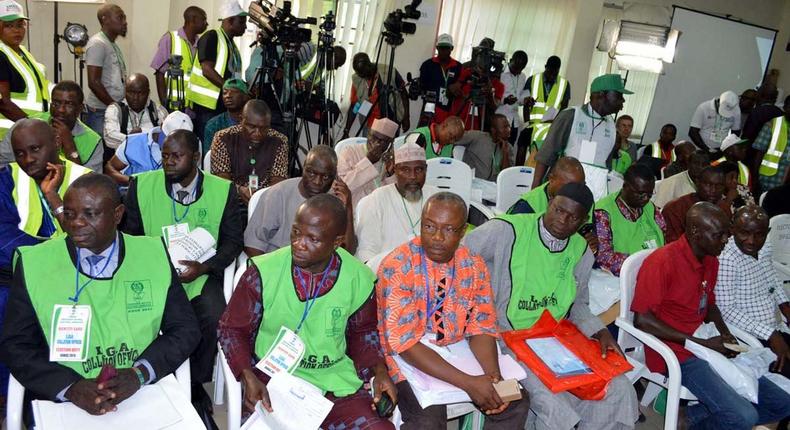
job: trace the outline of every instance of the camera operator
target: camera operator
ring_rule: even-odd
[[[485,37],[479,42],[478,47],[489,48],[487,49],[493,50],[495,46],[495,41],[489,37]],[[474,50],[472,56],[470,60],[462,64],[463,68],[472,68],[474,65],[476,60]]]
[[[502,100],[504,92],[504,86],[499,78],[503,65],[504,53],[496,51],[484,44],[473,49],[473,61],[471,67],[463,68],[459,80],[463,85],[461,90],[464,97],[455,99],[452,104],[451,111],[454,115],[461,117],[464,122],[466,130],[488,130],[492,117]],[[481,123],[482,118],[485,124]]]
[[[207,29],[207,16],[204,10],[196,6],[188,6],[183,13],[184,23],[181,28],[167,32],[160,38],[157,50],[150,65],[154,70],[155,80],[158,96],[162,105],[170,109],[171,103],[179,100],[167,100],[167,84],[165,74],[171,64],[172,59],[177,56],[181,57],[180,67],[183,72],[184,90],[189,80],[197,48],[198,36]],[[177,96],[176,82],[171,82],[173,96]]]
[[[348,138],[352,125],[358,113],[366,116],[365,130],[370,129],[374,121],[382,117],[380,104],[388,101],[379,100],[380,90],[386,83],[387,65],[379,64],[377,68],[366,53],[360,52],[353,57],[352,66],[355,72],[352,76],[350,103],[345,127],[343,131],[343,139]],[[410,128],[408,93],[405,88],[405,83],[399,72],[393,68],[394,75],[391,82],[399,92],[390,95],[388,114],[388,119],[396,122],[400,119],[399,125],[404,132]]]
[[[437,55],[423,62],[420,68],[420,87],[425,95],[425,101],[435,103],[435,113],[431,121],[421,117],[419,126],[426,126],[429,122],[435,124],[442,123],[447,117],[451,116],[451,105],[454,99],[463,99],[462,85],[459,80],[462,70],[462,65],[450,56],[453,49],[453,38],[448,34],[443,34],[438,37],[436,45]]]

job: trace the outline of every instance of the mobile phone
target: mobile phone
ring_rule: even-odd
[[[97,378],[96,382],[99,384],[104,383],[116,377],[118,373],[116,368],[113,366],[108,364],[104,364]]]
[[[376,410],[379,417],[384,418],[389,418],[394,413],[395,405],[387,392],[383,392],[378,403],[376,403]]]
[[[593,223],[588,223],[583,225],[579,228],[578,233],[582,235],[583,236],[592,231],[594,231],[595,227]]]

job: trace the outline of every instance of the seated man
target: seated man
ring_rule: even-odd
[[[440,157],[452,158],[455,144],[464,136],[464,123],[458,116],[449,116],[442,122],[438,124],[434,123],[424,127],[417,128],[411,133],[407,137],[406,141],[416,143],[421,147],[425,148],[426,159],[430,159]]]
[[[576,233],[581,225],[587,221],[593,204],[592,192],[583,184],[569,183],[560,188],[545,213],[521,215],[506,215],[488,222],[469,233],[465,242],[471,252],[483,258],[492,277],[493,294],[500,331],[527,329],[533,326],[546,309],[557,319],[567,318],[576,325],[581,332],[599,342],[602,355],[618,351],[615,340],[599,319],[591,314],[589,308],[588,281],[594,261],[593,255],[582,236]],[[540,381],[530,369],[526,368],[527,378],[521,382],[529,394],[531,412],[526,429],[567,430],[576,428],[603,430],[616,429],[633,429],[638,416],[637,398],[633,387],[623,374],[610,381],[605,398],[598,401],[582,400],[567,392],[553,393]],[[505,344],[499,344],[503,351],[511,353]]]
[[[698,191],[687,194],[668,203],[662,210],[662,214],[666,222],[666,232],[665,239],[667,244],[679,239],[686,229],[685,223],[687,219],[686,215],[689,209],[695,204],[702,201],[709,202],[722,208],[727,216],[731,215],[729,202],[725,197],[725,176],[723,170],[718,166],[709,166],[704,168],[698,180],[694,182]]]
[[[135,174],[159,169],[162,167],[161,152],[165,138],[177,130],[185,130],[192,131],[193,125],[188,115],[179,111],[174,111],[165,117],[161,127],[156,126],[145,132],[130,134],[117,148],[111,159],[105,165],[105,173],[121,186],[129,186],[130,177]]]
[[[211,381],[214,359],[216,355],[216,332],[217,324],[225,305],[222,282],[224,269],[239,255],[243,247],[243,231],[237,196],[230,182],[199,170],[200,156],[200,143],[195,134],[187,130],[177,130],[166,138],[162,150],[162,168],[134,176],[125,199],[127,209],[123,231],[131,235],[163,236],[167,244],[174,236],[177,228],[185,223],[188,231],[203,227],[216,239],[216,254],[203,263],[196,261],[181,262],[186,268],[178,274],[200,324],[203,339],[190,357],[191,375],[193,386],[193,402],[208,400],[202,384]]]
[[[595,256],[596,264],[618,277],[623,263],[629,255],[644,249],[653,249],[663,246],[666,224],[661,213],[650,200],[654,187],[654,179],[651,169],[646,165],[640,163],[631,166],[625,173],[622,189],[603,198],[596,203],[594,213],[596,231],[598,239],[598,252]]]
[[[393,357],[397,355],[415,368],[464,390],[478,407],[487,412],[485,429],[514,429],[523,427],[529,408],[528,400],[509,403],[500,399],[492,383],[502,380],[497,357],[497,325],[488,271],[482,259],[471,254],[468,248],[459,245],[466,230],[467,209],[464,200],[454,193],[440,192],[428,198],[422,213],[421,234],[397,248],[384,259],[378,269],[377,298],[379,314],[379,335],[390,373],[396,383],[404,429],[411,428],[444,430],[447,425],[447,408],[442,405],[422,408]],[[427,336],[438,347],[466,341],[485,373],[479,376],[469,375],[457,369],[429,347],[419,341]],[[426,309],[426,302],[430,303],[430,309]]]
[[[78,119],[83,109],[84,95],[80,86],[72,81],[61,81],[53,87],[50,102],[49,111],[34,114],[29,117],[40,119],[50,124],[54,132],[62,157],[69,161],[86,167],[97,173],[101,173],[103,164],[103,147],[100,136]],[[11,147],[9,132],[0,144],[0,166],[14,161],[14,154]]]
[[[684,234],[677,240],[657,250],[646,258],[638,274],[631,309],[634,313],[634,323],[636,327],[662,340],[673,350],[680,364],[682,385],[698,398],[700,403],[688,407],[680,414],[678,428],[697,428],[749,430],[757,424],[776,422],[790,414],[790,395],[762,376],[758,381],[759,404],[752,404],[738,394],[716,373],[706,361],[698,358],[684,348],[685,341],[689,340],[729,356],[736,355],[723,344],[737,342],[723,321],[714,292],[717,282],[718,256],[726,245],[730,227],[729,216],[710,202],[699,202],[688,211]],[[645,361],[650,371],[666,373],[666,363],[653,349],[645,348]],[[708,339],[698,339],[692,335],[703,322],[713,322],[721,335]]]
[[[734,213],[735,210],[745,205],[756,205],[753,195],[749,186],[740,183],[739,178],[740,170],[738,164],[728,160],[723,160],[716,167],[720,169],[724,175],[725,181],[725,193],[724,198],[730,209],[730,213]]]
[[[650,166],[656,179],[661,179],[661,171],[677,160],[677,156],[675,149],[674,141],[676,137],[677,130],[675,124],[666,124],[661,128],[659,137],[657,141],[645,147],[643,154],[639,161]]]
[[[659,186],[656,187],[655,194],[652,199],[657,207],[662,208],[672,201],[684,195],[695,192],[697,189],[696,183],[699,179],[702,172],[709,164],[709,157],[706,152],[695,150],[689,158],[687,170],[679,173],[668,179],[662,180]]]
[[[64,229],[68,235],[33,246],[20,247],[17,251],[6,322],[0,343],[0,359],[34,398],[56,401],[70,401],[90,414],[99,415],[113,411],[140,388],[171,373],[187,359],[198,343],[200,335],[197,321],[161,241],[157,238],[129,236],[116,231],[125,210],[115,183],[104,175],[84,175],[71,184],[64,198]],[[117,376],[102,384],[95,381],[105,363],[112,363],[118,370]],[[66,330],[77,327],[86,336],[75,342],[75,332]],[[69,342],[70,348],[59,347],[64,342]],[[77,276],[75,283],[64,281],[73,278]]]
[[[544,213],[548,207],[549,202],[556,194],[558,190],[568,183],[578,183],[583,184],[585,180],[584,171],[580,163],[576,158],[570,157],[560,157],[548,174],[547,181],[543,184],[523,194],[520,198],[508,211],[509,214],[530,213]]]
[[[473,130],[465,132],[462,140],[468,145],[463,156],[463,161],[473,169],[476,177],[485,180],[495,182],[500,171],[511,166],[511,147],[508,140],[511,134],[510,122],[507,117],[501,114],[493,114],[491,121],[490,130],[486,132]]]
[[[332,148],[326,145],[317,145],[312,148],[305,159],[303,177],[286,179],[269,188],[261,197],[244,232],[244,251],[251,257],[271,252],[288,245],[291,235],[291,231],[288,226],[300,205],[307,199],[316,195],[330,192],[340,198],[346,206],[346,218],[349,226],[346,232],[345,248],[353,251],[355,244],[353,225],[353,207],[350,201],[350,193],[344,183],[337,178],[337,158]]]
[[[288,177],[288,144],[287,137],[271,128],[271,111],[264,101],[258,100],[250,100],[244,105],[241,123],[217,132],[211,145],[211,173],[223,178],[231,180],[235,185],[242,202],[246,204],[253,193],[258,189],[273,185]]]
[[[790,304],[782,284],[779,280],[772,261],[772,246],[766,242],[769,226],[769,218],[763,209],[756,206],[744,206],[737,210],[733,217],[732,236],[727,243],[719,258],[719,268],[715,292],[718,304],[725,322],[738,327],[759,339],[777,355],[777,360],[772,370],[786,376],[790,375],[790,365],[787,361],[790,356],[790,336],[787,332],[785,323],[779,315],[790,318]]]
[[[349,423],[370,430],[394,430],[394,426],[387,419],[378,417],[370,403],[378,402],[383,390],[396,402],[397,391],[391,381],[381,353],[376,330],[376,301],[373,295],[375,276],[368,268],[339,246],[345,240],[346,224],[346,210],[340,200],[328,194],[319,194],[308,199],[299,206],[291,229],[290,245],[265,255],[252,257],[250,266],[243,275],[220,321],[218,333],[220,342],[234,377],[242,382],[244,397],[244,410],[251,411],[259,400],[268,411],[272,410],[266,387],[269,377],[253,365],[265,357],[279,333],[298,336],[305,345],[303,358],[297,363],[293,374],[320,388],[335,405],[321,426],[326,429],[343,428]],[[375,375],[374,396],[361,385]]]
[[[222,88],[222,102],[227,110],[211,118],[205,125],[202,146],[202,152],[205,154],[210,148],[215,134],[219,131],[240,123],[244,105],[250,100],[250,94],[246,83],[242,80],[238,78],[233,78],[225,81]]]
[[[386,118],[374,120],[368,133],[366,145],[349,145],[338,154],[338,176],[347,184],[352,195],[352,202],[356,206],[359,201],[380,186],[394,182],[393,145],[393,140],[398,130],[398,124]]]
[[[128,136],[139,133],[146,133],[155,127],[159,126],[168,114],[167,110],[160,104],[150,98],[149,82],[146,76],[140,73],[132,73],[125,82],[125,97],[122,101],[110,104],[105,111],[104,124],[104,142],[109,152],[113,152],[126,141]]]
[[[419,235],[423,202],[439,191],[435,186],[425,185],[427,167],[424,149],[413,143],[406,143],[394,152],[396,182],[379,188],[361,200],[355,211],[355,229],[359,241],[356,257],[363,261],[367,261],[380,254],[389,252],[403,243]]]
[[[684,171],[688,170],[691,155],[696,151],[696,147],[690,142],[686,140],[682,140],[675,145],[674,152],[676,159],[669,164],[663,171],[663,179],[666,179]],[[662,178],[659,175],[657,179]]]
[[[724,162],[729,161],[736,164],[738,168],[737,182],[747,187],[751,185],[751,181],[749,169],[742,161],[745,160],[749,146],[749,141],[731,133],[722,141],[720,149],[723,153],[722,157],[710,164],[715,166]]]

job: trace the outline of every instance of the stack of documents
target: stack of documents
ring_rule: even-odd
[[[263,408],[259,401],[256,405],[255,411],[243,425],[240,430],[314,430],[318,429],[330,412],[333,406],[332,402],[324,397],[321,390],[310,383],[286,372],[278,372],[270,379],[267,388],[273,412],[270,413]]]
[[[560,341],[553,337],[527,339],[526,343],[553,373],[558,377],[565,377],[577,375],[591,374],[592,370],[580,359],[572,352],[563,345]]]

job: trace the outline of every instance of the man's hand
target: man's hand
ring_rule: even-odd
[[[338,177],[334,181],[332,185],[329,193],[339,198],[347,209],[350,207],[352,200],[351,193],[347,185]]]
[[[97,385],[98,389],[103,390],[107,390],[110,394],[110,400],[113,405],[117,405],[130,397],[141,388],[141,383],[135,371],[131,368],[118,370],[117,376],[106,382]],[[144,372],[148,371],[140,369]]]
[[[64,154],[68,155],[77,150],[71,132],[71,131],[67,125],[62,120],[52,117],[51,120],[51,125],[55,133],[55,140],[60,146]]]
[[[597,234],[594,228],[593,229],[589,229],[582,235],[588,244],[591,251],[594,255],[598,253],[598,246],[599,242],[598,241]]]
[[[252,194],[249,187],[245,186],[238,186],[237,188],[238,194],[241,199],[243,203],[248,204],[250,200]]]
[[[371,147],[368,151],[366,156],[371,163],[371,164],[375,164],[380,161],[383,155],[389,146],[390,141],[380,141]]]
[[[205,274],[209,271],[209,267],[203,263],[197,261],[183,260],[179,260],[179,263],[187,267],[186,269],[179,274],[179,280],[184,283],[188,283],[194,281],[198,277]]]
[[[702,339],[692,338],[691,340],[702,345],[703,346],[718,352],[724,355],[729,358],[735,357],[738,353],[727,348],[723,345],[725,342],[730,343],[737,343],[737,340],[733,340],[735,339],[730,337],[721,336],[717,336],[707,339]]]
[[[142,129],[140,127],[136,127],[131,130],[130,130],[128,134],[133,134],[142,133]]]
[[[50,204],[50,198],[58,197],[56,200],[60,200],[58,191],[63,182],[64,176],[65,166],[61,164],[48,163],[46,167],[47,170],[47,174],[40,184],[39,186],[42,193]]]
[[[393,404],[397,404],[397,389],[389,376],[385,366],[383,364],[376,367],[374,372],[375,374],[375,378],[373,386],[373,400],[372,409],[375,410],[375,406],[381,399],[381,394],[385,392],[388,394],[391,399]]]
[[[526,97],[523,102],[523,105],[526,107],[524,108],[530,109],[535,105],[536,101],[533,97]]]
[[[391,150],[383,156],[385,167],[386,176],[388,177],[392,176],[395,172],[394,154]]]
[[[116,410],[115,405],[110,402],[111,394],[109,390],[99,389],[95,380],[83,379],[71,385],[64,395],[66,399],[70,401],[78,407],[92,415],[102,415],[108,412]]]
[[[244,409],[248,411],[254,411],[257,402],[261,401],[263,407],[269,412],[273,412],[267,389],[264,383],[260,381],[251,369],[244,369],[241,374],[241,379],[244,395]]]
[[[621,355],[623,355],[618,345],[608,329],[604,328],[599,331],[591,337],[595,339],[599,342],[601,349],[601,354],[602,358],[606,358],[608,351],[613,351]]]
[[[447,87],[447,92],[450,96],[455,97],[461,97],[462,95],[462,86],[460,82],[455,82]]]
[[[503,103],[507,105],[511,105],[517,102],[517,97],[514,95],[508,95],[503,101]]]
[[[490,376],[484,374],[479,376],[470,376],[466,381],[462,388],[469,396],[475,405],[482,409],[487,414],[497,413],[501,412],[503,406],[507,407],[500,398],[493,385],[494,379]]]
[[[780,374],[784,366],[787,358],[790,358],[790,349],[784,339],[782,333],[778,331],[774,331],[772,335],[769,337],[768,341],[770,349],[776,354],[777,358],[773,365],[771,370]]]

